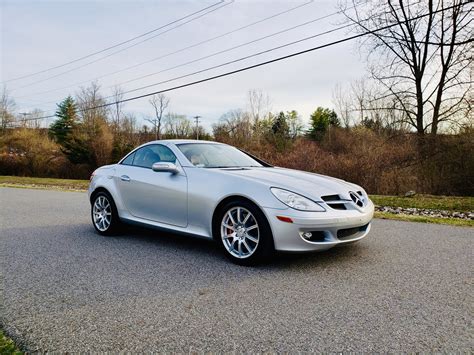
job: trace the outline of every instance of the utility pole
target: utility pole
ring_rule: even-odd
[[[22,112],[18,114],[23,116],[23,122],[22,120],[23,127],[26,127],[27,117],[28,115],[32,115],[30,114],[32,113]]]
[[[199,140],[199,122],[200,124],[199,118],[203,117],[198,115],[196,116],[194,116],[195,121],[196,125],[196,139]]]

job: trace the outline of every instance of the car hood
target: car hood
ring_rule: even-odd
[[[255,180],[265,184],[269,187],[276,187],[290,190],[319,201],[321,200],[321,196],[338,194],[344,199],[350,199],[349,191],[364,191],[361,187],[343,180],[318,174],[295,170],[275,167],[263,168],[220,169],[223,173],[241,176],[247,179]]]

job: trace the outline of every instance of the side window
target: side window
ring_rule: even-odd
[[[133,160],[133,166],[145,167],[146,168],[151,168],[154,163],[159,162],[169,162],[176,163],[176,158],[172,151],[168,148],[162,145],[157,145],[149,145],[139,149],[135,153],[135,157]]]
[[[134,158],[135,156],[135,152],[126,157],[126,159],[124,159],[121,163],[121,164],[126,165],[132,165],[133,163]]]
[[[159,154],[161,159],[160,160],[161,162],[165,162],[176,163],[176,157],[172,151],[167,147],[162,145],[157,145],[153,147],[157,149],[154,150]]]

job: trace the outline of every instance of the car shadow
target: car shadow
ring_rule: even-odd
[[[217,243],[213,240],[170,232],[146,228],[144,227],[127,225],[123,227],[119,234],[113,237],[122,240],[130,240],[153,244],[155,246],[160,248],[181,249],[183,253],[191,252],[203,256],[212,256],[216,261],[230,263]],[[327,266],[331,264],[344,262],[360,256],[368,250],[367,245],[363,241],[356,243],[343,245],[324,251],[296,253],[277,252],[269,259],[258,265],[259,268],[268,269],[280,269],[288,267],[301,266]]]

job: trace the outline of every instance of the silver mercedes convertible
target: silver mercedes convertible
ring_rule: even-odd
[[[216,240],[231,260],[239,264],[250,265],[261,261],[272,255],[274,251],[301,252],[325,250],[338,245],[355,242],[363,238],[368,234],[374,211],[374,206],[364,189],[354,184],[335,178],[296,170],[274,167],[252,155],[231,146],[215,142],[188,140],[161,140],[147,143],[133,150],[116,164],[100,167],[92,174],[88,192],[91,205],[92,222],[97,232],[103,235],[111,235],[118,232],[122,223],[136,224]]]

